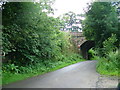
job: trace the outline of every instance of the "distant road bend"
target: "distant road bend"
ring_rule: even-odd
[[[85,61],[74,64],[63,68],[52,72],[46,73],[46,74],[34,77],[24,80],[20,81],[7,85],[3,86],[3,88],[116,88],[118,84],[118,78],[114,77],[107,77],[99,75],[96,71],[96,65],[97,61],[93,60],[94,61]]]

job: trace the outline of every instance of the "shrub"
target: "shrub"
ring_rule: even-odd
[[[117,42],[117,39],[115,34],[112,34],[111,37],[110,37],[106,40],[103,42],[103,52],[106,54],[111,53],[109,52],[114,51],[118,48],[115,46],[115,42]]]
[[[119,75],[119,73],[118,72],[120,63],[119,62],[120,58],[119,51],[120,53],[119,49],[117,49],[116,45],[115,47],[115,42],[117,42],[116,35],[114,34],[112,34],[112,36],[108,38],[108,39],[103,42],[103,48],[101,49],[104,54],[104,56],[98,56],[100,55],[95,56],[96,60],[97,58],[99,62],[98,61],[97,67],[97,71],[101,73],[102,74],[115,75]]]

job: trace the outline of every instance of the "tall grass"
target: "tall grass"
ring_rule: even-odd
[[[97,57],[99,56],[94,57],[98,60],[97,69],[97,71],[101,74],[107,75],[111,75],[120,76],[120,73],[117,72],[119,72],[119,68],[120,62],[119,64],[120,57],[118,53],[118,50],[114,51],[116,52],[109,52],[106,57]]]

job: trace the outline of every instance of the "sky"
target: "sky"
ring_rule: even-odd
[[[68,12],[71,11],[77,14],[85,13],[84,12],[83,8],[84,9],[86,6],[87,8],[87,3],[91,2],[93,0],[56,0],[53,6],[53,8],[58,9],[55,11],[55,15],[54,16],[56,17],[63,14]]]

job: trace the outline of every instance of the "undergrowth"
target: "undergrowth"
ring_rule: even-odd
[[[99,72],[101,74],[105,75],[120,76],[120,75],[119,71],[120,72],[119,68],[120,64],[119,60],[120,62],[120,52],[119,47],[118,49],[115,45],[116,40],[117,42],[116,35],[112,34],[112,36],[108,38],[108,39],[103,42],[103,48],[95,49],[97,50],[92,50],[94,57],[95,60],[98,60],[97,66],[96,69],[97,67],[97,72]],[[102,52],[102,55],[99,54],[99,50],[103,51]]]
[[[27,66],[17,66],[13,64],[4,64],[3,67],[2,83],[3,85],[7,84],[21,80],[27,79],[27,78],[43,74],[49,72],[56,70],[69,65],[82,61],[84,61],[84,59],[82,59],[82,57],[76,54],[74,54],[69,57],[64,57],[64,59],[59,61],[53,60],[55,59],[47,60],[42,60],[42,62],[38,62]]]
[[[118,53],[118,51],[114,51],[116,52],[111,52],[105,57],[97,57],[99,56],[94,57],[98,60],[97,69],[97,71],[101,74],[106,75],[119,76],[120,76],[120,73],[118,73],[119,71],[119,64],[118,59],[120,59],[120,57]]]

